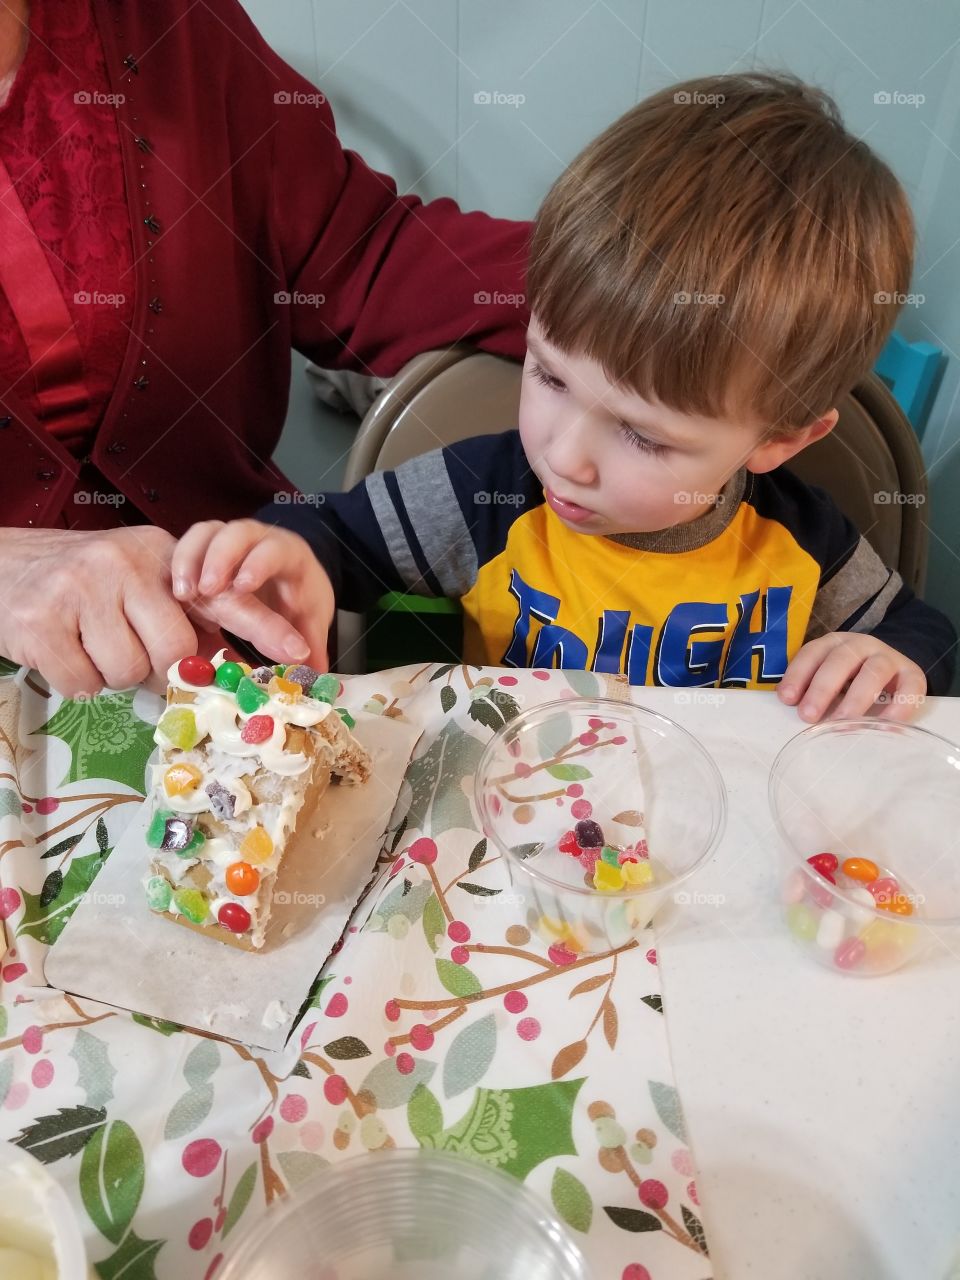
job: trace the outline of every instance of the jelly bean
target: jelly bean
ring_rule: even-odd
[[[623,863],[621,870],[626,885],[637,886],[652,883],[654,879],[653,869],[648,861]]]
[[[252,918],[249,912],[239,903],[228,902],[221,905],[218,911],[217,919],[220,924],[231,932],[239,934],[245,933],[250,927]]]
[[[608,845],[603,845],[601,851],[601,857],[603,861],[612,866],[619,866],[620,862],[618,854],[618,850]]]
[[[902,926],[889,919],[877,917],[861,932],[860,937],[870,951],[876,948],[898,943]]]
[[[195,713],[188,707],[174,706],[165,712],[158,724],[158,730],[172,746],[185,750],[191,750],[203,736],[198,729]]]
[[[574,833],[568,830],[560,839],[558,846],[560,852],[574,856],[578,856],[580,852]]]
[[[192,821],[179,816],[173,816],[166,820],[164,835],[159,847],[165,851],[177,853],[182,856],[190,856],[206,841],[202,832],[196,830]]]
[[[173,895],[173,903],[177,910],[191,922],[197,924],[204,923],[209,913],[209,906],[207,900],[201,892],[195,889],[177,889]]]
[[[226,886],[231,893],[237,896],[246,896],[256,891],[260,883],[260,873],[247,862],[236,862],[228,866],[225,873]]]
[[[834,951],[843,940],[845,928],[845,919],[839,912],[832,910],[826,910],[821,916],[817,931],[816,939],[818,946],[826,950]]]
[[[216,668],[214,682],[217,686],[229,692],[235,692],[243,675],[243,670],[239,664],[231,661],[225,661]]]
[[[581,849],[593,847],[602,847],[605,843],[602,829],[596,821],[588,818],[577,822],[575,828],[575,836]]]
[[[257,711],[269,701],[269,693],[248,676],[243,676],[237,685],[236,690],[237,703],[241,711],[251,715]]]
[[[165,771],[163,780],[165,792],[171,796],[188,794],[196,789],[202,778],[202,774],[199,768],[189,763],[182,763],[170,767]]]
[[[273,717],[268,715],[254,715],[244,724],[240,735],[243,742],[250,744],[259,744],[265,742],[273,735],[275,724]]]
[[[823,852],[812,856],[807,859],[808,863],[823,875],[832,877],[839,865],[839,860],[835,854],[828,852]]]
[[[913,905],[909,898],[902,893],[895,893],[889,899],[877,904],[879,908],[900,916],[908,916],[912,915],[914,910]]]
[[[191,655],[182,659],[178,665],[178,674],[181,680],[196,687],[206,687],[214,681],[215,675],[215,669],[212,663],[199,655]]]
[[[235,814],[237,797],[219,782],[215,781],[206,786],[205,791],[211,802],[211,808],[215,816],[222,821],[234,819]]]
[[[866,883],[877,880],[880,873],[876,863],[866,858],[852,857],[844,861],[841,868],[842,872],[851,879]]]
[[[153,815],[145,837],[145,841],[149,847],[159,849],[162,845],[165,834],[167,821],[175,816],[172,810],[157,810]]]
[[[856,968],[862,961],[866,953],[866,946],[860,937],[850,937],[840,942],[834,953],[834,962],[838,968],[849,970]]]
[[[807,890],[810,897],[816,905],[822,908],[829,908],[835,903],[835,896],[829,889],[827,885],[810,878],[807,885]]]
[[[338,707],[335,709],[346,727],[351,730],[355,728],[356,722],[355,720],[346,708]]]
[[[244,859],[255,864],[261,864],[267,861],[273,853],[274,843],[268,832],[262,826],[255,826],[245,837],[240,847],[240,852]]]
[[[329,673],[319,676],[310,689],[310,696],[318,700],[332,704],[335,700],[339,693],[340,683],[337,677]]]
[[[297,683],[280,676],[272,675],[267,687],[269,693],[285,700],[292,700],[303,695],[302,687]]]
[[[800,940],[811,941],[817,936],[817,919],[813,912],[805,904],[793,904],[786,910],[786,921],[791,933]]]
[[[824,860],[832,858],[836,865],[836,859],[833,855],[827,854],[819,854],[812,857],[807,860],[808,862],[820,876],[832,884],[836,883],[834,872],[837,869],[835,865],[832,867]]]
[[[785,882],[782,894],[782,899],[785,905],[789,905],[802,902],[805,892],[807,879],[803,872],[794,870]]]
[[[868,883],[866,887],[868,891],[876,901],[876,905],[880,906],[892,900],[895,895],[899,893],[900,887],[896,879],[891,876],[885,876]]]
[[[624,882],[624,876],[621,869],[610,865],[600,859],[595,866],[593,879],[594,887],[598,890],[604,892],[613,892],[622,889]]]
[[[322,674],[306,664],[297,664],[276,672],[276,674],[282,676],[287,680],[298,684],[303,694],[309,694],[313,686]]]
[[[169,882],[163,876],[152,876],[146,882],[144,887],[149,908],[156,911],[165,911],[169,908],[172,898],[173,891]]]

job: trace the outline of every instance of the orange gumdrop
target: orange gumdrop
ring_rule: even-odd
[[[256,826],[245,837],[240,847],[240,854],[249,862],[255,864],[261,864],[267,861],[273,852],[274,846],[272,838],[264,828]]]
[[[240,896],[245,896],[255,892],[260,885],[260,873],[247,862],[237,862],[228,866],[225,875],[226,886],[233,895]]]
[[[184,794],[188,793],[196,789],[202,779],[202,772],[195,766],[188,763],[174,765],[167,769],[164,775],[164,789],[169,796]]]
[[[267,690],[271,695],[279,694],[289,698],[301,697],[304,691],[301,685],[293,681],[291,681],[279,676],[273,676],[268,683]]]

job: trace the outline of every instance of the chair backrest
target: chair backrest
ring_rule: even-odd
[[[894,397],[878,376],[871,372],[842,403],[836,429],[795,457],[789,467],[806,482],[822,487],[867,538],[887,565],[896,568],[911,589],[922,591],[926,567],[928,536],[925,507],[928,488],[922,455],[913,429]],[[346,484],[351,486],[373,470],[390,469],[410,457],[473,435],[497,433],[516,425],[521,381],[521,365],[464,346],[418,355],[391,382],[363,421],[347,467]]]

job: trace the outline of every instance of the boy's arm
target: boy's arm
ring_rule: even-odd
[[[368,610],[384,592],[397,591],[457,599],[470,590],[501,524],[517,512],[516,506],[505,508],[476,497],[504,488],[504,477],[523,457],[515,431],[503,435],[477,437],[413,458],[391,471],[375,472],[348,492],[304,496],[304,501],[272,503],[257,514],[258,520],[296,532],[307,541],[332,580],[338,607],[361,612]],[[510,483],[515,489],[519,483],[514,473]]]
[[[824,492],[811,488],[818,500],[819,514],[826,535],[821,562],[823,567],[805,642],[832,632],[856,632],[871,635],[910,659],[924,670],[929,695],[948,694],[954,669],[957,635],[948,617],[926,603],[905,586],[898,572],[885,566],[878,554]]]

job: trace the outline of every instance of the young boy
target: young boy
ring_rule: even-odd
[[[889,299],[908,290],[914,228],[906,197],[887,166],[845,130],[830,98],[792,78],[752,74],[709,78],[676,86],[640,103],[588,147],[554,185],[538,215],[529,270],[531,322],[517,431],[469,440],[369,477],[348,494],[324,494],[315,505],[274,505],[253,521],[193,526],[174,553],[174,591],[237,630],[273,657],[324,663],[334,605],[363,612],[387,589],[447,596],[462,601],[467,661],[515,667],[554,665],[624,673],[636,684],[773,688],[807,720],[865,714],[880,699],[886,715],[905,719],[924,694],[948,691],[956,636],[947,618],[912,595],[822,491],[808,487],[780,465],[834,428],[839,400],[869,370],[895,322]]]

